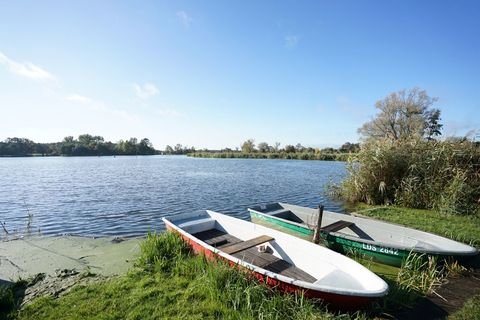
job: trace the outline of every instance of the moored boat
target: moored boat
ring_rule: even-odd
[[[344,253],[350,251],[358,252],[379,262],[399,267],[411,252],[446,258],[455,258],[460,260],[478,254],[477,249],[465,244],[433,234],[410,228],[369,218],[346,214],[324,211],[321,221],[320,234],[328,248]],[[312,237],[318,220],[319,210],[283,203],[274,203],[266,205],[248,208],[253,221],[262,221],[300,237]]]
[[[191,246],[196,253],[203,254],[207,257],[226,261],[233,267],[239,267],[245,269],[259,280],[286,293],[301,291],[306,297],[322,299],[327,303],[342,309],[355,309],[367,307],[371,302],[387,294],[388,286],[382,279],[355,261],[331,250],[273,229],[258,225],[226,215],[210,211],[202,213],[191,213],[162,218],[168,230],[176,232]]]

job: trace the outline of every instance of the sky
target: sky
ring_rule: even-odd
[[[96,1],[48,1],[0,0],[0,141],[10,137],[25,137],[38,142],[60,141],[66,136],[90,133],[114,142],[132,137],[149,138],[158,150],[177,143],[198,148],[234,148],[250,137],[259,142],[294,144],[316,147],[335,146],[360,140],[356,129],[376,115],[375,102],[396,91],[417,87],[427,90],[428,94],[439,99],[435,106],[441,109],[445,136],[461,135],[480,128],[480,1],[245,1]]]

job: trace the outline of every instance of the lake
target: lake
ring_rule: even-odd
[[[211,209],[245,219],[249,218],[247,207],[254,205],[280,201],[304,206],[315,207],[320,203],[328,210],[344,212],[342,203],[327,198],[325,187],[329,181],[340,182],[346,174],[344,162],[319,161],[191,158],[184,156],[124,156],[120,157],[56,157],[0,158],[0,220],[9,232],[19,234],[31,233],[49,235],[68,234],[86,236],[140,236],[149,231],[165,229],[160,218],[167,215]],[[0,227],[0,233],[3,237],[5,233]]]

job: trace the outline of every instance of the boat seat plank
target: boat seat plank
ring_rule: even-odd
[[[329,233],[331,232],[335,232],[350,226],[354,224],[355,223],[347,221],[341,220],[340,220],[333,223],[323,227],[321,227],[321,231]]]
[[[264,235],[262,235],[255,238],[244,241],[224,247],[222,247],[222,251],[223,251],[228,254],[233,254],[238,252],[243,251],[261,244],[274,240],[274,238]]]
[[[255,248],[252,248],[233,254],[234,256],[247,262],[251,264],[278,274],[303,281],[312,283],[316,281],[317,279],[301,269],[295,266],[284,260],[277,257],[270,253],[264,252],[266,253],[260,252]]]

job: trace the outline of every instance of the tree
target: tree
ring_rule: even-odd
[[[360,150],[360,146],[359,143],[354,143],[346,142],[340,147],[339,151],[343,153],[355,153],[359,151]]]
[[[295,147],[296,152],[300,152],[300,153],[304,151],[305,149],[305,147],[299,143],[297,143],[297,145]]]
[[[165,148],[165,153],[168,154],[173,154],[174,152],[173,148],[169,145],[168,144]]]
[[[254,139],[248,139],[241,145],[241,149],[243,153],[251,153],[255,151],[255,148]]]
[[[14,138],[7,138],[4,142],[4,146],[2,152],[2,153],[6,155],[19,156],[23,156],[32,154],[34,147],[35,143],[31,140],[24,138],[12,137]]]
[[[64,138],[62,142],[65,143],[74,143],[75,141],[73,136],[68,136]]]
[[[143,138],[140,142],[138,146],[138,153],[141,154],[154,154],[155,150],[152,144],[148,138]]]
[[[292,145],[286,145],[284,149],[286,153],[295,153],[295,147]]]
[[[181,144],[177,143],[174,147],[174,150],[175,154],[182,154],[183,150],[183,146]]]
[[[280,142],[275,142],[273,148],[274,152],[278,152],[279,150],[279,148],[281,144]]]
[[[377,101],[375,107],[380,110],[376,117],[362,126],[358,131],[364,140],[375,139],[384,139],[397,140],[414,137],[419,137],[432,138],[433,136],[440,135],[440,130],[442,126],[439,122],[440,118],[440,110],[431,107],[438,99],[429,96],[426,91],[418,88],[414,88],[409,90],[404,90],[392,93],[382,100]]]
[[[270,147],[267,142],[263,142],[259,143],[257,147],[259,152],[265,153],[270,151]]]

